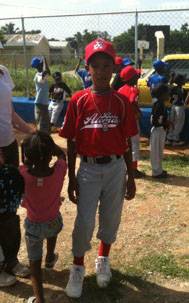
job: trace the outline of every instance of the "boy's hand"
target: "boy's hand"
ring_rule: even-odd
[[[132,178],[128,177],[127,183],[126,186],[126,190],[125,199],[128,200],[132,200],[135,196],[136,191],[136,187],[135,183],[134,178]]]
[[[71,201],[75,204],[78,204],[79,190],[79,186],[77,181],[75,177],[74,179],[70,179],[69,181],[68,190],[68,194],[70,201]]]
[[[43,71],[42,74],[42,79],[46,78],[45,77],[45,76],[49,76],[49,72],[47,71]]]

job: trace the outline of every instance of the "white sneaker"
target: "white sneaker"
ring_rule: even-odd
[[[100,288],[105,288],[108,284],[112,276],[112,274],[110,268],[109,258],[108,257],[98,256],[95,261],[96,271],[97,279],[97,283]]]
[[[30,273],[30,269],[26,266],[25,266],[18,262],[13,268],[12,270],[11,270],[14,275],[20,277],[25,277],[29,275]]]
[[[172,145],[173,144],[173,140],[166,139],[165,144],[168,145]]]
[[[78,298],[80,297],[82,293],[82,289],[85,272],[85,267],[81,265],[76,265],[74,264],[72,268],[70,273],[69,280],[66,287],[66,293],[68,297],[74,298]]]
[[[4,271],[3,270],[0,274],[0,287],[4,287],[14,285],[17,281],[15,277],[15,276],[9,274]]]

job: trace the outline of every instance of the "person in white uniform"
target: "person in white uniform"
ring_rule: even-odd
[[[66,96],[67,94],[70,98],[71,96],[71,92],[70,88],[66,85],[66,83],[62,81],[62,76],[60,72],[54,72],[53,75],[55,82],[50,88],[49,91],[49,96],[51,99],[51,101],[48,108],[49,112],[51,126],[56,125],[56,124],[61,113],[63,109],[64,105],[64,99]]]

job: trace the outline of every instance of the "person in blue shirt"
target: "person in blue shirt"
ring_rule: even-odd
[[[37,69],[38,72],[36,74],[34,78],[34,81],[36,89],[36,94],[34,111],[35,119],[37,125],[37,129],[48,134],[50,134],[51,130],[51,126],[50,121],[48,109],[48,83],[47,79],[49,74],[50,76],[50,71],[45,57],[40,58],[36,57],[34,57],[31,62],[30,66],[33,68]]]
[[[154,87],[159,83],[168,84],[168,82],[171,82],[172,80],[173,73],[170,74],[170,79],[169,79],[165,76],[166,68],[168,65],[168,63],[161,60],[157,60],[152,63],[154,64],[152,64],[155,70],[155,73],[150,76],[146,85],[150,87],[150,90],[152,98],[152,103],[153,103],[158,100],[157,99],[153,92]]]
[[[91,86],[92,84],[92,80],[91,76],[88,72],[88,68],[86,64],[86,63],[85,59],[84,62],[85,68],[83,69],[79,69],[82,59],[82,57],[80,57],[77,65],[75,69],[75,74],[77,74],[81,79],[83,83],[84,89],[85,89]]]

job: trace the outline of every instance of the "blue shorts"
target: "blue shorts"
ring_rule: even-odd
[[[43,223],[36,223],[32,222],[26,218],[24,222],[25,232],[25,237],[29,260],[35,261],[41,259],[43,255],[43,240],[47,238],[54,237],[58,235],[62,229],[63,226],[62,217],[60,213],[58,216],[50,221]]]

